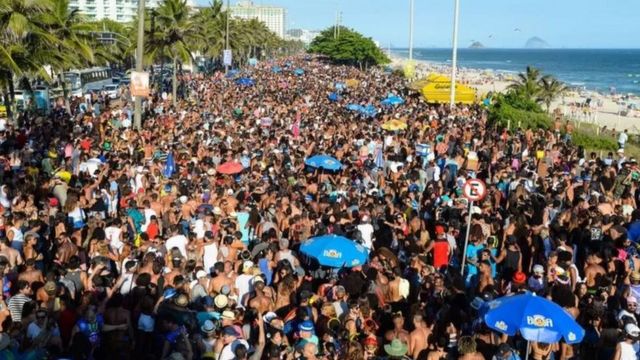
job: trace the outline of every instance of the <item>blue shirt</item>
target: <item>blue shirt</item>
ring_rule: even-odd
[[[634,242],[638,242],[640,235],[640,220],[635,221],[629,225],[627,235],[630,240]]]

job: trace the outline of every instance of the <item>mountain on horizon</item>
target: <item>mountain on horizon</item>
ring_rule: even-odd
[[[530,49],[547,49],[551,47],[546,41],[536,36],[533,37],[527,40],[525,44],[525,48]]]
[[[474,41],[469,47],[471,49],[482,49],[486,47],[482,44],[482,43],[478,41]]]

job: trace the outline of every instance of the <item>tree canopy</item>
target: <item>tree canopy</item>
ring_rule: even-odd
[[[354,30],[344,27],[334,28],[336,27],[330,27],[321,32],[313,41],[309,48],[309,52],[324,55],[328,57],[333,61],[340,63],[344,63],[365,68],[374,65],[387,64],[390,60],[374,42],[371,38],[366,37]]]

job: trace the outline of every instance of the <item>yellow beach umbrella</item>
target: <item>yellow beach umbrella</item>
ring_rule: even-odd
[[[407,123],[400,120],[394,119],[389,121],[388,121],[381,125],[381,128],[385,130],[392,131],[403,130],[407,128]]]

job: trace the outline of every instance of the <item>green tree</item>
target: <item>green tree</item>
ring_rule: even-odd
[[[526,98],[531,100],[535,100],[540,90],[540,79],[541,75],[540,70],[536,68],[531,66],[527,66],[525,73],[519,73],[517,76],[508,87],[508,89],[514,91],[520,95]]]
[[[547,113],[549,112],[551,103],[559,96],[568,90],[567,89],[566,85],[558,80],[551,76],[544,76],[540,79],[539,86],[540,88],[538,96],[537,101],[545,104]]]
[[[151,29],[152,33],[151,41],[145,41],[145,52],[154,60],[159,60],[164,57],[171,59],[173,64],[172,87],[172,95],[174,107],[177,105],[177,82],[178,62],[184,63],[192,60],[192,48],[197,43],[196,27],[190,16],[186,0],[164,0],[156,10],[155,23],[155,29]]]
[[[309,48],[309,52],[325,55],[335,62],[348,64],[365,68],[374,65],[379,65],[387,63],[390,61],[381,49],[370,39],[351,29],[344,27],[335,28],[331,27],[321,32],[321,34],[314,39]]]

